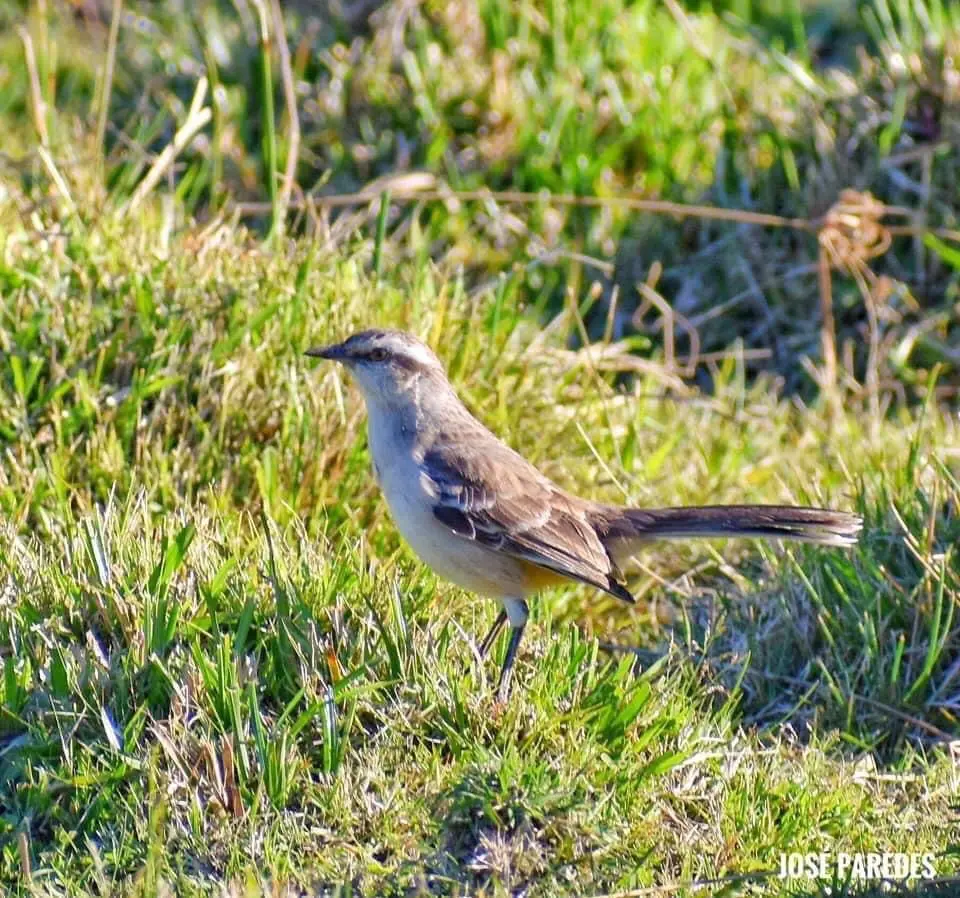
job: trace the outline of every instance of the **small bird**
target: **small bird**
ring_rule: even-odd
[[[507,700],[514,663],[528,617],[528,598],[547,587],[570,581],[588,584],[627,602],[634,602],[620,567],[643,543],[657,539],[704,537],[753,537],[791,539],[832,546],[853,546],[863,523],[858,515],[807,507],[743,505],[643,509],[613,506],[580,498],[560,488],[480,423],[460,401],[435,353],[416,337],[398,330],[372,329],[355,334],[341,343],[308,350],[306,355],[339,362],[347,368],[363,392],[368,414],[368,441],[374,471],[398,529],[417,555],[440,575],[467,590],[499,600],[502,609],[478,650],[483,658],[506,622],[512,628],[497,687],[498,700]]]

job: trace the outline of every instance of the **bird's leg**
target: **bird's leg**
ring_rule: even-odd
[[[497,697],[500,702],[506,702],[509,696],[512,671],[517,652],[525,629],[525,624],[517,627],[511,627],[510,638],[504,663],[499,678],[497,690]]]
[[[509,696],[511,676],[516,656],[524,631],[528,616],[528,610],[527,603],[521,599],[504,599],[505,612],[510,622],[511,630],[506,656],[500,674],[497,690],[497,697],[500,702],[506,702]]]
[[[506,610],[501,609],[494,623],[481,643],[479,647],[479,654],[481,659],[485,657],[503,626],[507,622],[508,616]]]

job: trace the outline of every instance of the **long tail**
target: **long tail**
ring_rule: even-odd
[[[630,546],[635,543],[660,539],[726,537],[753,537],[788,539],[833,546],[850,546],[855,544],[863,522],[859,516],[847,513],[807,507],[749,505],[725,506],[684,507],[653,509],[633,509],[610,506],[602,508],[596,519],[597,528],[611,548],[629,551]]]

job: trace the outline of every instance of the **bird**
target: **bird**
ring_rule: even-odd
[[[359,387],[367,408],[369,450],[375,476],[397,528],[418,557],[443,578],[468,591],[499,600],[501,607],[493,625],[478,647],[482,660],[507,622],[511,630],[496,689],[498,702],[508,701],[513,669],[529,615],[529,600],[544,589],[564,583],[582,583],[633,604],[621,566],[650,540],[719,537],[786,539],[839,547],[854,546],[863,523],[858,515],[819,508],[776,505],[725,505],[649,508],[622,507],[581,498],[562,489],[474,417],[459,398],[435,352],[418,338],[402,330],[374,328],[356,333],[341,342],[306,350],[306,355],[343,364]]]

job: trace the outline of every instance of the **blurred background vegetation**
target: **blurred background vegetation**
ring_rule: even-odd
[[[650,355],[666,347],[668,360],[709,387],[708,359],[739,344],[751,370],[771,370],[805,393],[843,377],[879,401],[915,398],[937,368],[939,396],[955,397],[960,375],[958,320],[958,181],[960,8],[943,0],[880,0],[871,3],[777,0],[501,3],[496,0],[283,3],[282,13],[266,1],[7,3],[0,6],[0,121],[5,131],[2,163],[32,189],[48,175],[34,148],[40,126],[65,180],[85,179],[85,160],[100,163],[99,202],[125,203],[185,121],[199,81],[206,78],[210,120],[178,153],[163,182],[177,197],[176,214],[207,221],[235,217],[257,232],[313,233],[328,246],[382,233],[376,267],[427,258],[474,290],[490,289],[545,320],[575,302],[592,337],[636,335],[633,350]],[[624,197],[766,213],[810,222],[799,228],[716,220],[711,214],[664,215],[626,207]],[[32,38],[42,122],[31,108],[31,81],[17,24],[26,21]],[[43,218],[44,190],[29,192]],[[536,195],[511,203],[504,190]],[[818,375],[804,359],[825,363]]]
[[[956,733],[960,727],[960,494],[957,404],[960,382],[960,5],[949,0],[661,0],[356,0],[352,2],[0,0],[0,887],[38,895],[254,894],[260,878],[347,893],[628,894],[722,877],[759,895],[783,851],[934,851],[942,877],[958,870]],[[470,409],[562,485],[595,498],[650,505],[753,501],[833,504],[865,515],[864,539],[851,552],[763,548],[749,542],[660,544],[639,560],[630,585],[640,601],[628,610],[578,589],[537,602],[511,704],[495,710],[473,643],[495,608],[438,580],[402,548],[369,473],[360,406],[333,371],[304,361],[303,350],[374,322],[414,328],[438,348]],[[867,887],[834,885],[836,895],[873,895]]]

